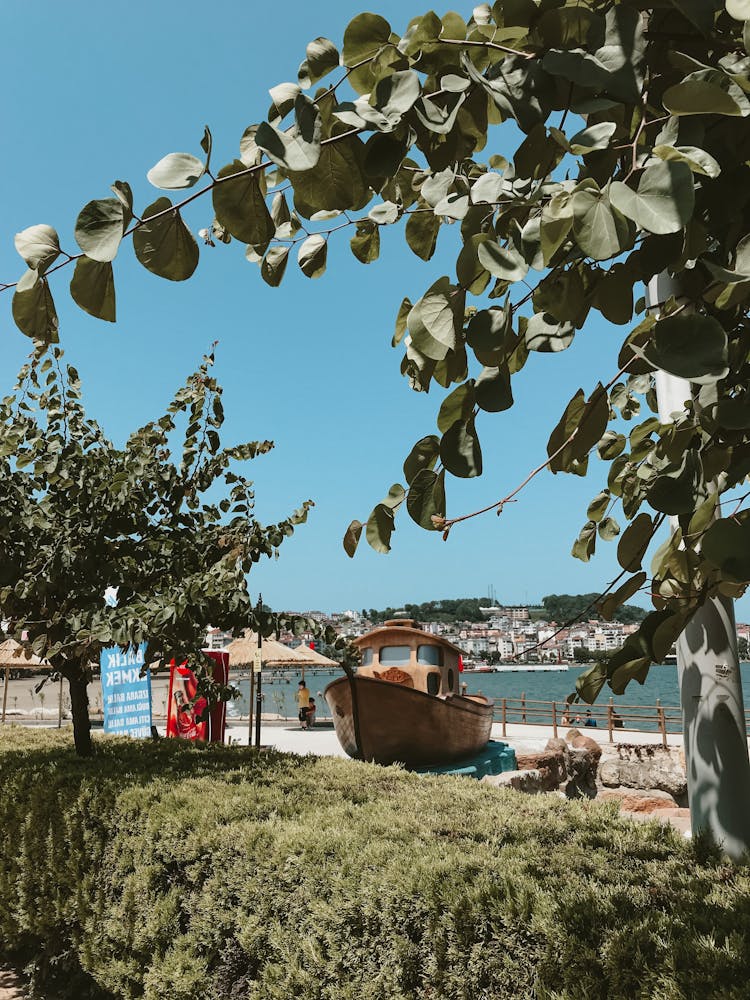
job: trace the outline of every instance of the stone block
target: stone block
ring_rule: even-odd
[[[497,787],[511,788],[515,790],[529,794],[536,794],[550,789],[545,787],[545,777],[540,770],[531,769],[505,772],[497,775],[487,775],[481,779],[481,782]]]

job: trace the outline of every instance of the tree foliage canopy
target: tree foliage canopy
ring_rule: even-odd
[[[199,262],[199,246],[181,213],[190,202],[211,194],[216,221],[199,234],[207,246],[239,241],[267,284],[280,285],[291,256],[308,278],[323,275],[331,234],[349,228],[352,253],[365,265],[378,257],[381,228],[401,224],[408,247],[424,261],[432,259],[438,238],[456,243],[455,273],[431,277],[398,307],[393,344],[402,352],[400,369],[413,391],[444,390],[435,430],[409,447],[402,476],[364,522],[352,521],[343,545],[351,556],[362,534],[377,551],[388,552],[400,509],[424,528],[446,535],[462,517],[447,517],[446,480],[482,475],[481,439],[492,415],[513,406],[513,379],[534,353],[564,351],[594,312],[626,328],[616,370],[575,392],[552,431],[542,469],[584,476],[593,452],[609,465],[606,486],[592,500],[572,555],[588,562],[598,543],[616,540],[620,574],[599,606],[607,618],[647,583],[655,607],[623,649],[582,683],[581,695],[592,699],[607,679],[617,693],[659,661],[696,609],[716,592],[737,597],[750,581],[750,512],[741,506],[750,462],[750,395],[748,389],[750,261],[750,8],[740,0],[676,0],[652,6],[632,0],[500,0],[476,6],[468,20],[456,12],[415,16],[400,35],[377,13],[358,14],[345,29],[341,49],[325,37],[311,41],[296,79],[273,87],[267,120],[244,129],[236,156],[214,171],[212,135],[204,129],[201,156],[170,152],[149,171],[149,182],[165,191],[196,189],[176,203],[164,194],[138,214],[130,185],[116,180],[109,198],[92,200],[79,212],[74,234],[81,252],[65,253],[52,226],[35,224],[16,236],[16,246],[28,267],[13,291],[13,316],[24,334],[49,342],[59,337],[51,278],[72,263],[71,294],[82,309],[105,320],[115,320],[114,259],[129,234],[137,260],[155,274],[176,281],[189,279]],[[667,425],[655,417],[654,375],[658,370],[689,380],[692,388],[685,412]],[[659,303],[658,319],[632,291],[665,271],[676,278],[682,293]],[[678,530],[644,563],[650,544],[667,517],[677,518]],[[500,513],[525,483],[489,507]],[[613,514],[621,507],[624,531]]]
[[[196,657],[204,644],[207,624],[231,631],[254,627],[267,634],[279,624],[271,612],[257,610],[248,593],[247,574],[263,556],[274,556],[282,542],[306,519],[311,501],[277,524],[263,526],[253,515],[254,494],[251,482],[234,467],[273,448],[271,441],[259,441],[223,448],[219,436],[224,418],[220,387],[209,371],[214,359],[209,355],[177,392],[165,415],[132,433],[123,448],[115,447],[82,408],[80,378],[73,366],[65,364],[60,347],[38,349],[20,373],[15,390],[0,403],[0,604],[7,632],[69,679],[72,689],[85,681],[103,646],[149,643],[149,658]],[[117,586],[117,606],[105,604],[105,589]]]
[[[547,595],[542,599],[542,603],[550,620],[557,622],[576,620],[584,616],[591,619],[596,619],[602,617],[594,610],[599,600],[599,594],[593,593],[576,595],[562,594]],[[613,613],[612,620],[625,624],[630,624],[641,622],[647,614],[643,608],[630,604],[623,604]]]

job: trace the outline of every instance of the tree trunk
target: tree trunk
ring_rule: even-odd
[[[692,833],[705,834],[732,859],[741,860],[750,850],[750,763],[746,738],[743,695],[737,646],[734,600],[718,595],[710,598],[694,615],[677,641],[678,671],[683,722],[683,732]],[[657,370],[655,377],[659,416],[662,423],[671,422],[674,414],[684,411],[686,402],[692,398],[690,382]],[[657,311],[670,295],[680,296],[679,283],[665,271],[651,280],[647,287],[647,301],[650,311]],[[678,527],[677,517],[671,517],[672,532]]]
[[[78,664],[72,664],[69,669],[63,669],[63,675],[68,679],[71,701],[71,710],[73,726],[74,742],[77,753],[81,756],[90,756],[93,752],[89,714],[89,703],[87,691],[87,680],[86,671]]]

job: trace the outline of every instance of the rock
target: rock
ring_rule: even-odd
[[[602,785],[610,788],[623,787],[668,792],[681,806],[686,802],[687,788],[686,777],[681,752],[675,749],[652,745],[641,746],[628,744],[607,750],[601,760],[599,768],[599,779]]]
[[[532,770],[538,770],[542,776],[543,790],[548,791],[555,791],[560,784],[566,780],[568,776],[566,762],[566,754],[561,751],[551,753],[545,750],[540,753],[516,754],[517,769],[521,771]]]
[[[536,769],[503,772],[498,775],[486,775],[481,779],[481,783],[486,783],[496,787],[512,788],[517,791],[533,794],[548,790],[545,786],[545,778],[541,771]]]
[[[665,810],[672,810],[677,807],[674,798],[666,792],[656,790],[622,789],[607,789],[600,792],[599,799],[603,801],[618,801],[621,810],[634,813],[648,814]]]
[[[565,785],[560,787],[568,798],[595,798],[597,793],[597,779],[598,756],[585,746],[581,747],[571,746],[568,751],[567,766],[569,779]]]
[[[568,747],[566,740],[559,738],[553,738],[555,737],[549,739],[545,747],[545,750],[551,752],[561,752],[565,753],[567,751]]]
[[[571,747],[577,749],[585,749],[595,755],[598,760],[602,753],[602,749],[599,743],[591,737],[582,735],[578,730],[571,730],[567,735],[566,739]]]

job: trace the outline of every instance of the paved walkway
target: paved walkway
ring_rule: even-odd
[[[332,723],[323,720],[311,730],[301,730],[297,721],[263,720],[261,731],[261,744],[273,746],[280,750],[304,755],[310,753],[322,756],[346,756],[337,739]],[[506,735],[502,736],[502,724],[494,723],[491,737],[496,740],[504,740],[519,752],[535,752],[543,749],[547,742],[554,735],[552,726],[506,724]],[[646,744],[660,744],[662,739],[660,732],[617,730],[613,732],[613,743]],[[227,727],[227,739],[241,745],[248,745],[248,730],[247,723],[230,722]],[[608,730],[582,727],[581,732],[605,745],[609,745]],[[682,734],[667,734],[668,745],[682,748]],[[569,728],[558,726],[558,736],[563,739]]]

